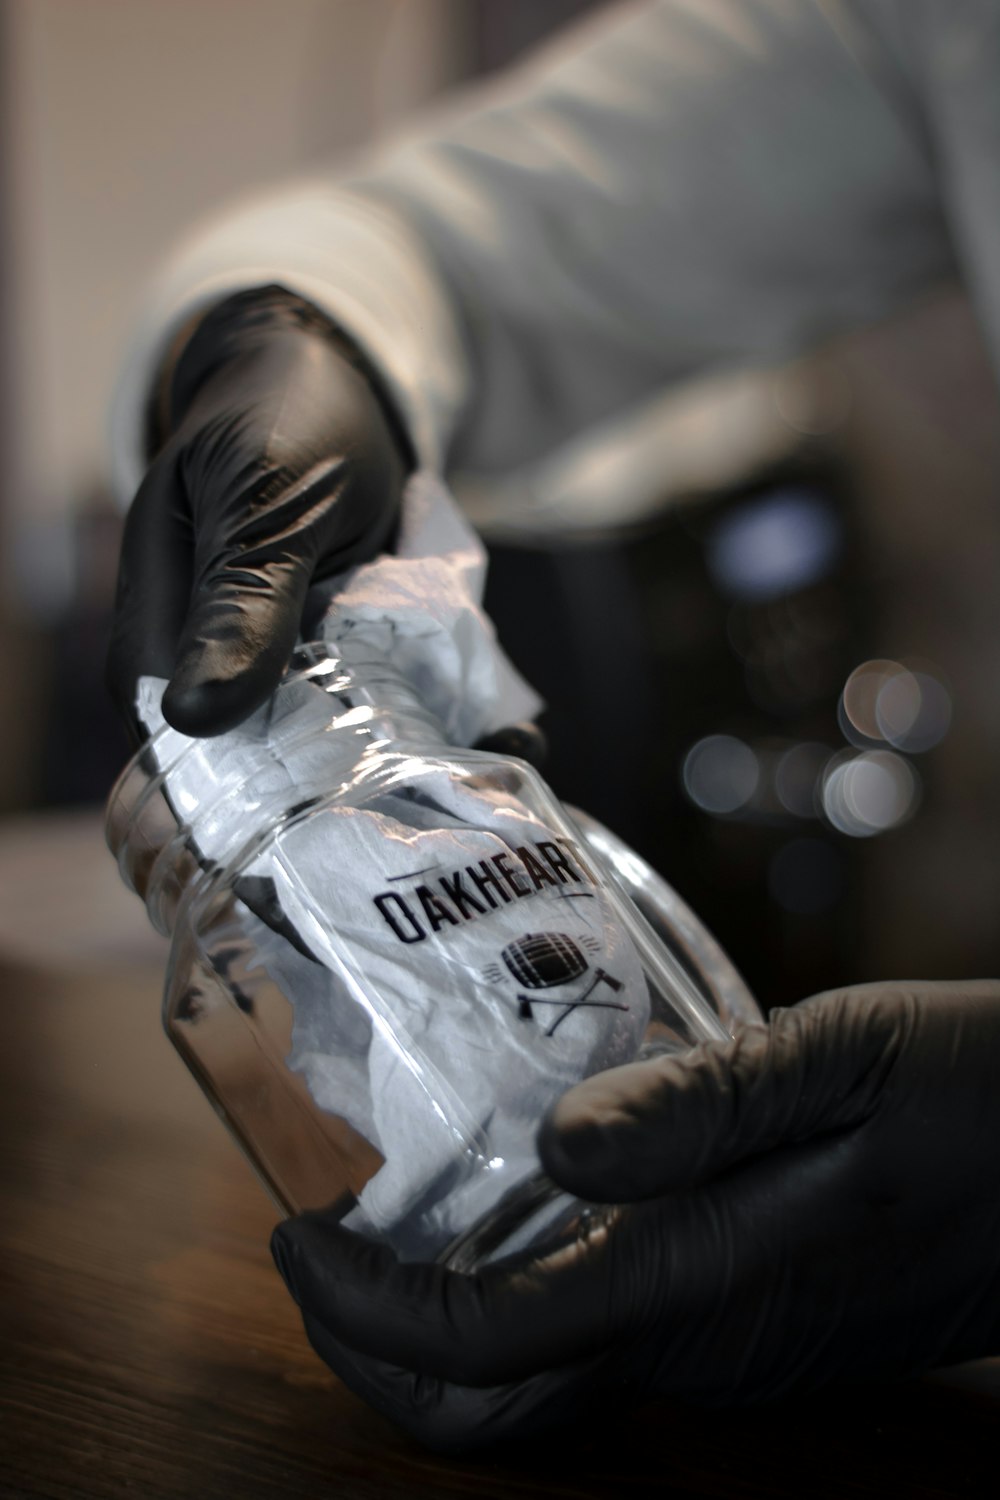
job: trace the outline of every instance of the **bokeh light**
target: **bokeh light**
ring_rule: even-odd
[[[890,750],[867,750],[859,752],[846,751],[832,760],[823,775],[821,796],[823,812],[833,827],[850,837],[868,838],[899,826],[907,820],[915,810],[920,797],[920,781],[912,766],[901,756]]]
[[[896,748],[911,753],[926,751],[941,741],[950,729],[952,709],[950,696],[942,683],[928,672],[904,670],[889,678],[882,686],[876,702],[876,721],[884,739]]]
[[[757,755],[745,742],[733,736],[722,734],[706,736],[694,744],[685,757],[682,774],[683,784],[689,799],[703,810],[714,815],[734,814],[749,802],[757,789],[760,778],[760,764]]]
[[[919,753],[930,749],[944,738],[950,728],[952,712],[950,695],[940,680],[929,671],[912,669],[900,662],[887,659],[872,659],[861,664],[850,674],[844,687],[839,706],[839,721],[845,736],[855,744],[863,747],[881,741],[907,753]]]
[[[807,741],[793,745],[780,756],[774,770],[774,787],[777,798],[783,809],[797,818],[812,818],[818,815],[818,793],[822,774],[831,757],[831,750],[823,744]]]
[[[706,560],[714,582],[732,598],[759,601],[779,597],[810,586],[826,575],[839,557],[843,541],[842,521],[828,499],[804,486],[780,487],[728,514],[715,524],[707,541]]]

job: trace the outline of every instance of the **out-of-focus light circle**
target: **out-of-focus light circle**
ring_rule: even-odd
[[[897,661],[885,659],[874,659],[860,664],[849,676],[843,690],[838,710],[840,726],[848,739],[861,746],[884,740],[897,749],[917,753],[931,748],[947,734],[951,721],[951,699],[944,685],[930,672],[914,670]]]
[[[760,776],[759,760],[753,750],[741,740],[733,736],[718,734],[705,737],[692,746],[685,757],[682,774],[684,788],[690,800],[703,810],[717,816],[735,812],[748,803],[756,791]]]
[[[848,752],[832,761],[824,776],[821,795],[823,812],[834,827],[851,837],[871,837],[900,825],[912,815],[919,798],[920,782],[912,767],[900,756],[890,750],[873,750],[857,753]]]
[[[776,489],[719,519],[707,541],[706,560],[715,582],[733,598],[755,601],[776,598],[813,584],[828,572],[841,552],[842,526],[835,510],[827,498],[805,487],[790,486]]]
[[[879,690],[875,708],[877,724],[885,740],[898,749],[917,754],[931,748],[947,735],[951,720],[951,699],[943,684],[929,673],[904,670],[890,677]]]
[[[786,911],[796,915],[815,915],[832,909],[842,896],[844,885],[843,860],[838,850],[820,838],[796,838],[781,847],[770,861],[767,878],[769,892],[773,900]]]
[[[822,744],[811,742],[802,742],[791,747],[781,755],[775,767],[774,776],[775,793],[783,808],[792,815],[802,818],[816,817],[818,810],[818,792],[821,775],[831,756],[830,750]]]
[[[907,670],[898,662],[886,659],[872,659],[861,664],[851,672],[843,689],[840,706],[841,726],[849,738],[855,739],[859,735],[865,740],[879,741],[884,737],[878,721],[878,705],[879,695],[891,680]]]

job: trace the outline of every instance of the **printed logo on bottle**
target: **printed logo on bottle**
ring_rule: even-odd
[[[373,896],[374,904],[398,940],[406,944],[419,943],[436,934],[475,920],[511,903],[540,894],[581,895],[586,887],[600,889],[600,881],[581,856],[578,846],[570,839],[554,838],[521,845],[445,873],[420,871],[393,878],[398,887]]]
[[[508,846],[503,852],[451,869],[423,869],[393,878],[392,886],[372,898],[375,907],[399,944],[417,945],[440,936],[447,943],[457,937],[455,930],[484,919],[483,936],[499,924],[499,960],[491,958],[479,976],[492,988],[509,991],[514,1017],[537,1026],[545,1037],[553,1037],[568,1017],[583,1009],[628,1012],[626,980],[617,974],[606,945],[615,930],[608,927],[601,883],[574,841],[554,835],[547,839]],[[536,925],[526,931],[520,919],[522,900],[537,907]]]
[[[598,966],[589,979],[590,966],[581,949],[581,945],[600,947],[589,935],[581,935],[579,942],[564,932],[547,931],[539,933],[527,933],[503,949],[501,956],[506,967],[521,986],[534,993],[517,995],[519,1017],[524,1020],[536,1020],[535,1008],[555,1007],[554,1017],[545,1027],[545,1036],[552,1036],[565,1019],[582,1006],[628,1011],[628,1004],[606,997],[607,992],[620,995],[624,988],[623,982]],[[564,989],[578,980],[582,981],[574,994],[557,996],[539,995],[538,990]]]

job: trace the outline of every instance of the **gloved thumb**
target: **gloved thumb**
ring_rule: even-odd
[[[163,700],[163,714],[176,729],[191,736],[215,735],[233,728],[273,694],[294,647],[314,564],[314,556],[303,547],[304,556],[297,556],[292,543],[276,557],[268,540],[254,549],[247,543],[234,557],[232,547],[220,545],[217,555],[200,568],[177,647],[177,658]],[[202,539],[200,551],[207,551],[212,534]]]
[[[906,1029],[906,995],[887,1005],[884,987],[870,986],[818,996],[791,1009],[773,1011],[767,1026],[745,1027],[733,1041],[703,1043],[689,1052],[631,1064],[594,1075],[562,1096],[544,1119],[537,1142],[543,1166],[555,1181],[584,1199],[597,1202],[627,1202],[705,1183],[726,1169],[781,1144],[788,1145],[861,1123],[873,1109]]]

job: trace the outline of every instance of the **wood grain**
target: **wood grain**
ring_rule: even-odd
[[[0,967],[0,1211],[0,1495],[51,1500],[172,1500],[176,1497],[454,1497],[614,1497],[647,1495],[741,1497],[983,1496],[995,1493],[1000,1384],[995,1362],[946,1377],[739,1413],[693,1413],[661,1402],[599,1432],[592,1427],[476,1459],[442,1459],[420,1450],[341,1387],[312,1354],[266,1249],[274,1208],[159,1030],[159,975],[146,963],[71,976],[39,967]]]

